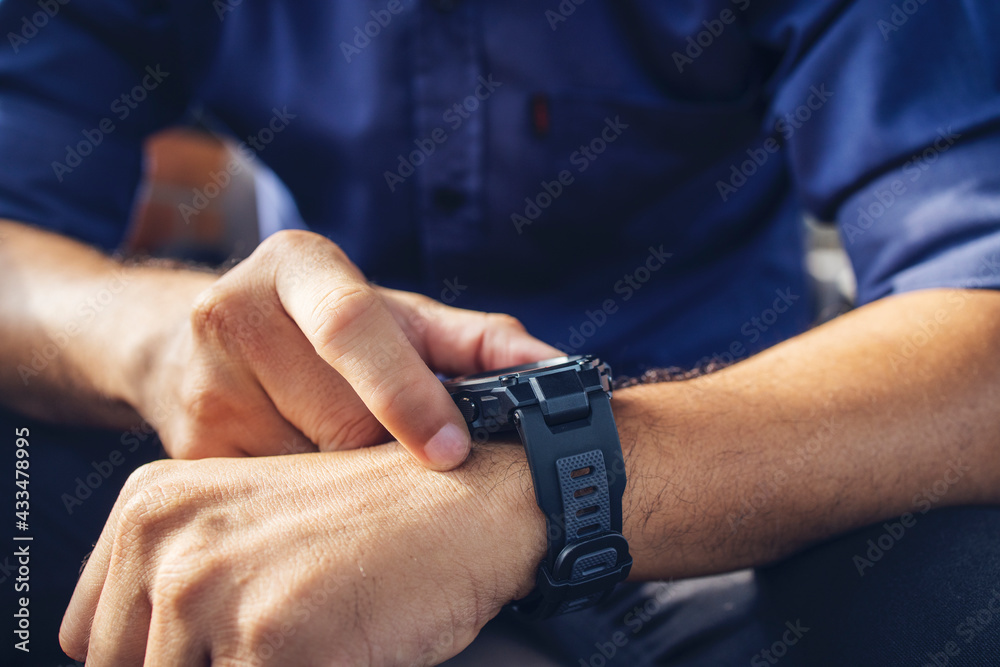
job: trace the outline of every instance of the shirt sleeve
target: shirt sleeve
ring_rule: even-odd
[[[804,3],[810,10],[777,12],[769,24],[760,23],[758,38],[768,48],[783,49],[787,55],[774,79],[772,128],[783,139],[796,188],[806,208],[822,219],[836,221],[858,278],[858,302],[865,303],[889,294],[934,287],[1000,288],[1000,40],[1000,4],[992,0],[970,0],[959,3],[907,0],[896,3],[857,2]]]
[[[178,61],[169,24],[150,2],[81,1],[72,3],[7,0],[0,2],[0,26],[7,42],[0,49],[0,217],[30,223],[85,241],[108,250],[117,246],[123,237],[141,170],[143,138],[178,117],[185,106],[181,73],[171,64]]]

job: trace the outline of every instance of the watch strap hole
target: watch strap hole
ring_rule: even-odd
[[[602,450],[596,449],[555,460],[562,500],[566,544],[603,531],[610,531],[610,500],[604,456]]]

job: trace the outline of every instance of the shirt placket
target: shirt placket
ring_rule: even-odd
[[[413,38],[414,68],[413,90],[414,114],[414,150],[423,156],[421,165],[415,165],[417,209],[427,288],[432,290],[443,280],[452,276],[485,241],[482,205],[485,104],[481,68],[481,51],[474,4],[466,0],[432,0],[420,3],[419,24]]]

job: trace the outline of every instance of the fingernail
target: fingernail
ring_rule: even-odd
[[[426,443],[424,451],[430,463],[437,467],[449,469],[458,465],[464,461],[470,450],[470,440],[467,432],[454,424],[449,423],[444,426]]]

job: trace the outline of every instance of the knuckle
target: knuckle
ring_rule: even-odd
[[[306,230],[288,229],[284,229],[278,231],[264,239],[257,247],[257,253],[269,256],[280,255],[291,249],[300,248],[308,244],[316,242],[317,234]]]
[[[319,299],[312,313],[312,334],[322,347],[332,346],[351,329],[375,311],[381,301],[379,295],[369,287],[359,284],[348,284],[332,289]]]
[[[527,330],[519,319],[511,315],[504,313],[487,313],[486,316],[489,327],[512,329],[523,332]]]
[[[222,289],[216,284],[199,294],[191,308],[190,319],[192,330],[197,337],[206,337],[225,338],[229,323],[234,319],[235,306],[232,297]]]
[[[411,343],[403,333],[399,332],[396,336],[385,337],[367,350],[366,359],[366,364],[369,374],[392,372],[396,372],[396,367],[400,360],[404,356],[406,348],[411,347]]]
[[[197,297],[191,308],[190,323],[195,340],[202,344],[210,343],[228,350],[237,349],[248,355],[266,354],[268,321],[278,311],[273,299],[248,292],[241,292],[237,289],[218,282]]]
[[[301,289],[315,284],[315,277],[330,268],[331,263],[351,267],[355,267],[341,247],[325,236],[306,230],[282,230],[270,236],[261,243],[250,258],[267,273],[273,274],[275,284],[281,286],[278,291],[287,292]]]
[[[159,567],[151,585],[150,595],[153,607],[165,611],[168,616],[177,619],[192,618],[203,614],[206,601],[219,602],[212,593],[220,583],[232,577],[232,563],[218,553],[206,548],[199,538],[182,538],[178,544],[174,545]]]
[[[216,383],[209,380],[186,382],[181,399],[181,407],[188,425],[195,425],[195,429],[218,421],[228,414],[230,408],[229,401],[225,393],[219,390]]]
[[[272,234],[259,244],[254,254],[259,255],[262,259],[282,261],[293,255],[299,256],[305,250],[320,247],[332,252],[343,259],[347,258],[346,253],[334,242],[326,237],[311,231],[298,229],[285,229]]]
[[[118,524],[118,537],[120,542],[142,544],[147,536],[158,533],[167,524],[171,523],[185,511],[185,493],[183,481],[177,479],[172,470],[176,464],[168,461],[159,461],[145,465],[130,475],[119,501],[121,503]]]
[[[174,465],[171,461],[159,460],[142,465],[130,473],[120,493],[120,498],[129,499],[140,494],[143,490],[155,485],[171,474],[171,470]]]
[[[414,364],[407,364],[389,373],[384,373],[372,378],[369,402],[374,413],[378,415],[391,415],[398,419],[421,419],[419,411],[426,406],[426,400],[412,400],[413,396],[427,397],[427,392],[421,390],[427,387],[422,382],[422,371]]]

